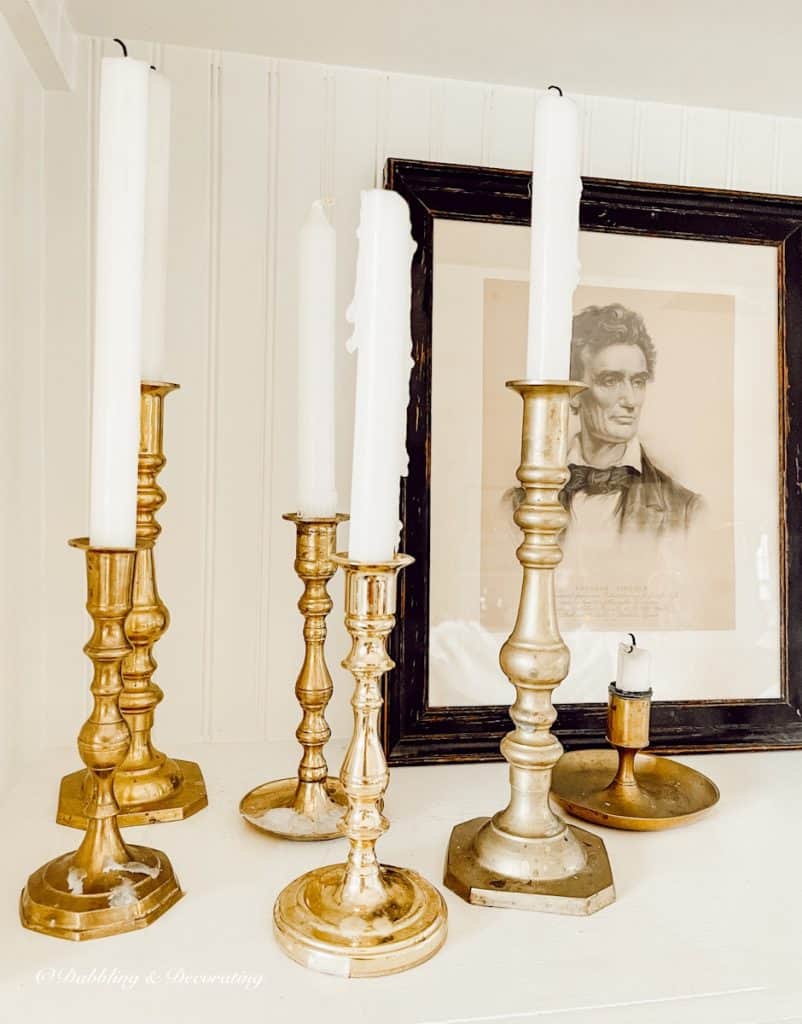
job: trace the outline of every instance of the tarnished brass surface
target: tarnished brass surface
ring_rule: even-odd
[[[608,707],[608,739],[615,749],[576,751],[563,755],[553,774],[553,798],[568,811],[585,820],[616,828],[641,831],[661,830],[690,822],[716,803],[720,794],[714,783],[701,773],[673,760],[638,752],[648,745],[651,693],[627,693],[610,684]]]
[[[379,864],[374,845],[390,824],[382,813],[382,800],[390,776],[378,734],[378,717],[382,704],[380,678],[394,665],[386,651],[386,640],[395,623],[397,573],[412,560],[400,554],[390,562],[376,565],[359,564],[339,555],[334,560],[346,570],[345,619],[353,644],[343,664],[354,675],[354,732],[342,766],[341,780],[348,798],[348,809],[340,825],[350,844],[346,863],[315,869],[294,881],[281,892],[274,906],[274,934],[287,955],[313,970],[349,977],[385,975],[411,968],[433,956],[447,938],[447,911],[439,891],[414,871]]]
[[[143,381],[141,385],[140,438],[137,499],[136,559],[132,608],[124,626],[132,649],[123,662],[123,691],[120,697],[120,710],[131,731],[131,744],[123,764],[115,777],[115,795],[121,809],[120,826],[180,820],[207,806],[206,788],[200,768],[196,763],[170,758],[155,747],[151,736],[156,708],[163,698],[163,692],[153,679],[157,664],[153,656],[154,646],[167,630],[170,620],[169,613],[157,589],[153,550],[162,529],[155,517],[167,496],[156,480],[166,463],[163,441],[164,401],[166,395],[178,388],[177,384]],[[85,829],[86,824],[80,810],[88,780],[85,773],[79,771],[66,776],[61,783],[57,816],[58,823]]]
[[[20,917],[25,927],[61,938],[80,940],[94,938],[145,927],[183,896],[167,856],[159,850],[125,844],[119,830],[113,777],[124,759],[130,742],[129,728],[119,712],[119,696],[122,690],[121,662],[131,649],[123,624],[131,608],[136,550],[91,550],[85,541],[72,541],[73,546],[85,548],[88,593],[87,608],[94,622],[93,634],[84,649],[95,667],[91,688],[95,704],[78,737],[78,750],[91,778],[83,814],[87,823],[85,837],[77,850],[61,856],[40,867],[30,877],[20,899]]]
[[[512,885],[510,878],[487,869],[475,857],[475,841],[481,829],[493,826],[488,818],[477,818],[454,827],[449,844],[444,883],[466,901],[479,905],[587,916],[614,902],[615,896],[610,866],[602,839],[583,829],[568,825],[568,831],[581,848],[584,856],[582,868],[576,873],[559,879],[534,877],[516,880]],[[526,840],[520,842],[521,860],[528,867],[531,862]]]
[[[566,464],[569,401],[585,387],[572,382],[515,381],[507,384],[523,398],[522,450],[517,475],[526,496],[513,515],[525,538],[516,553],[523,569],[523,583],[516,623],[500,654],[500,666],[517,691],[510,713],[515,728],[501,741],[501,751],[509,765],[511,791],[508,806],[489,819],[474,819],[453,829],[446,864],[445,884],[464,899],[488,905],[539,909],[557,913],[590,914],[614,901],[612,877],[603,841],[581,830],[569,828],[548,803],[552,769],[559,759],[563,748],[550,729],[556,717],[551,693],[568,673],[570,655],[558,630],[553,572],[563,557],[558,538],[568,518],[557,496],[569,476]]]
[[[637,753],[634,757],[634,786],[614,785],[619,766],[619,753],[615,750],[589,750],[566,753],[553,771],[553,797],[568,812],[587,821],[616,828],[641,831],[660,830],[691,822],[719,801],[719,791],[713,782],[701,773],[676,761],[646,753]]]
[[[296,525],[295,571],[304,584],[304,591],[298,603],[304,622],[305,657],[294,689],[303,713],[296,735],[303,751],[296,778],[277,780],[260,785],[243,797],[240,803],[240,813],[249,824],[272,835],[291,840],[316,841],[340,838],[342,834],[337,825],[348,802],[339,779],[329,776],[323,750],[331,734],[324,715],[333,691],[332,681],[325,659],[326,619],[333,605],[326,586],[336,571],[334,560],[337,526],[349,518],[341,513],[332,517],[304,518],[296,514],[287,514],[283,517]],[[277,809],[288,813],[275,815]]]

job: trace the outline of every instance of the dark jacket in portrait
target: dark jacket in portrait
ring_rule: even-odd
[[[659,533],[680,530],[687,530],[702,507],[702,497],[676,482],[670,476],[658,468],[641,448],[642,459],[641,474],[635,475],[629,487],[623,492],[619,510],[621,532],[632,529]]]

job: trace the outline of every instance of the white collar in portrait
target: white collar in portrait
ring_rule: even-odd
[[[636,435],[627,444],[621,459],[616,462],[615,466],[630,466],[638,472],[642,473],[642,454],[640,440]],[[572,439],[569,446],[567,456],[567,464],[584,465],[590,464],[583,454],[581,440],[581,433],[576,433]]]

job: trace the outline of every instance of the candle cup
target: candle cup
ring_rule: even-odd
[[[295,693],[304,714],[295,735],[304,750],[296,777],[267,782],[249,792],[240,802],[240,813],[249,824],[276,837],[302,841],[319,841],[342,837],[337,824],[345,812],[347,799],[339,779],[329,776],[323,749],[331,734],[324,715],[333,691],[332,681],[325,659],[326,618],[333,605],[326,586],[336,571],[333,556],[336,550],[336,527],[349,518],[341,513],[331,517],[306,518],[297,514],[287,514],[283,517],[296,525],[295,571],[305,586],[298,607],[304,619],[305,656],[295,687]]]
[[[649,743],[651,691],[631,692],[621,690],[612,682],[608,692],[607,738],[614,749],[575,751],[563,756],[553,772],[553,798],[571,814],[594,823],[627,830],[654,831],[673,827],[694,820],[718,801],[719,791],[713,782],[701,773],[670,759],[642,753]]]
[[[374,844],[390,824],[382,813],[382,798],[390,779],[387,764],[378,736],[378,717],[382,705],[381,678],[393,665],[386,651],[386,640],[395,623],[397,574],[412,559],[402,554],[385,563],[363,564],[339,555],[334,559],[346,571],[345,621],[352,638],[352,648],[342,664],[354,674],[354,733],[342,766],[341,778],[349,806],[340,827],[350,843],[347,862],[318,868],[293,881],[281,892],[274,906],[274,933],[281,947],[292,959],[314,970],[347,977],[379,976],[409,969],[432,957],[446,940],[447,910],[439,891],[415,871],[379,864]]]
[[[162,530],[155,516],[167,498],[156,479],[166,463],[163,444],[163,406],[165,396],[178,388],[177,384],[142,381],[138,469],[136,542],[137,546],[133,593],[133,606],[124,626],[133,649],[123,661],[123,689],[119,702],[121,712],[131,731],[131,743],[123,763],[115,776],[115,795],[120,808],[119,823],[121,827],[185,819],[208,805],[206,789],[200,767],[195,762],[170,758],[154,747],[151,737],[156,708],[163,698],[163,692],[153,679],[157,664],[153,656],[153,648],[169,626],[169,613],[158,592],[155,573],[154,547]],[[60,790],[57,817],[58,823],[80,828],[86,828],[84,808],[91,783],[90,773],[80,770],[63,777]]]
[[[507,384],[523,398],[522,458],[517,475],[526,495],[513,517],[525,536],[516,553],[523,569],[523,584],[515,627],[500,652],[501,667],[517,691],[510,713],[515,729],[502,740],[501,751],[509,764],[511,793],[507,807],[490,818],[476,818],[456,826],[450,836],[444,884],[470,903],[578,915],[592,914],[614,901],[613,878],[603,841],[595,835],[569,825],[550,808],[549,797],[552,770],[563,750],[550,728],[556,717],[551,693],[568,673],[570,655],[557,626],[554,572],[562,557],[558,539],[568,520],[557,496],[569,476],[566,464],[569,400],[585,386],[569,382],[518,381]]]
[[[118,807],[114,793],[114,777],[130,745],[130,731],[119,710],[118,700],[122,689],[121,664],[131,650],[123,625],[132,605],[136,550],[119,549],[92,549],[85,540],[71,541],[71,545],[85,549],[88,593],[87,608],[94,622],[94,632],[84,649],[95,669],[91,687],[95,707],[78,735],[78,750],[91,778],[83,814],[86,824],[85,836],[78,849],[48,862],[31,875],[21,895],[20,916],[24,927],[60,938],[82,940],[106,936],[145,927],[171,907],[183,895],[168,858],[160,850],[124,844],[119,828]]]

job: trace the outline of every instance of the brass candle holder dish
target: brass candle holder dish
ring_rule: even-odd
[[[85,549],[88,593],[87,608],[95,624],[92,636],[84,649],[95,667],[91,688],[94,706],[78,737],[78,749],[90,777],[83,816],[87,823],[85,836],[78,849],[48,862],[30,876],[20,898],[20,917],[24,927],[60,938],[76,940],[92,939],[145,927],[171,907],[183,895],[167,855],[158,850],[124,843],[119,829],[118,808],[114,793],[114,778],[130,746],[130,731],[119,710],[118,700],[123,688],[121,664],[132,649],[123,626],[132,606],[136,550],[91,549],[86,540],[72,541],[71,545]]]
[[[434,956],[447,938],[447,908],[438,890],[416,872],[378,863],[375,842],[390,825],[382,812],[382,799],[389,780],[388,766],[378,736],[378,716],[383,703],[380,685],[383,674],[394,666],[386,651],[386,640],[395,623],[397,573],[413,560],[404,554],[382,564],[362,564],[338,555],[334,559],[346,571],[345,621],[352,638],[352,647],[343,664],[354,675],[354,732],[342,766],[341,778],[349,806],[340,827],[350,843],[347,862],[315,869],[290,883],[280,894],[274,906],[274,933],[281,947],[293,960],[321,972],[350,977],[386,975],[411,968]]]
[[[339,779],[329,776],[323,749],[332,734],[323,715],[333,692],[332,681],[325,659],[326,618],[333,605],[326,586],[336,571],[334,559],[337,526],[349,518],[341,514],[330,517],[306,518],[296,514],[287,514],[283,517],[296,525],[296,543],[295,570],[304,584],[304,591],[298,603],[304,622],[305,657],[295,686],[295,693],[304,714],[295,735],[304,750],[297,776],[265,783],[252,790],[240,801],[240,813],[249,824],[272,835],[290,840],[317,841],[339,838],[343,834],[337,826],[347,807],[347,798]]]
[[[553,797],[565,810],[579,818],[615,828],[640,831],[662,830],[693,821],[719,800],[719,790],[709,778],[687,766],[664,757],[640,753],[649,743],[651,691],[633,693],[621,690],[613,682],[609,687],[607,738],[615,749],[575,751],[563,755],[553,774]]]
[[[569,399],[585,387],[571,382],[514,381],[507,384],[523,398],[522,456],[517,475],[526,496],[513,515],[525,538],[516,553],[523,568],[523,584],[515,627],[500,652],[501,667],[517,691],[510,713],[515,729],[501,741],[501,752],[509,763],[511,792],[508,806],[491,818],[476,818],[456,826],[450,837],[444,883],[465,900],[477,904],[588,916],[615,901],[612,874],[603,840],[589,832],[569,825],[551,809],[549,798],[552,770],[562,754],[562,746],[550,731],[556,715],[552,702],[552,692],[568,673],[570,655],[557,626],[554,572],[562,557],[558,538],[568,519],[557,497],[569,475],[566,464]]]
[[[154,562],[154,547],[162,529],[155,516],[167,498],[156,479],[166,463],[163,444],[163,406],[165,396],[179,387],[175,383],[141,382],[140,440],[137,497],[136,562],[134,574],[133,606],[124,626],[132,649],[123,662],[123,689],[120,699],[121,712],[131,731],[131,743],[122,766],[115,776],[115,795],[120,808],[119,825],[126,826],[184,819],[207,806],[206,787],[200,768],[195,762],[170,758],[154,747],[151,736],[156,708],[163,698],[163,691],[152,679],[157,666],[152,650],[169,626],[169,613],[158,592]],[[87,772],[80,770],[63,777],[60,789],[57,816],[58,823],[80,828],[87,827],[83,809],[91,781]]]

